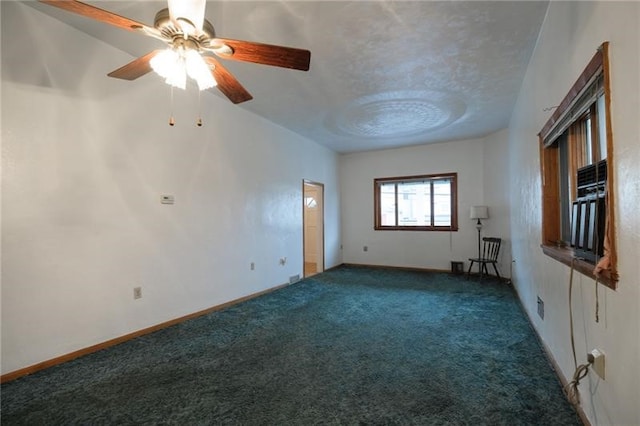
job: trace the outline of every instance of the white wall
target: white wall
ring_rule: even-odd
[[[502,131],[482,139],[467,140],[386,150],[345,154],[340,157],[340,182],[342,203],[343,261],[349,263],[449,270],[451,260],[463,261],[468,268],[468,258],[477,256],[477,232],[474,221],[469,219],[470,206],[489,204],[491,218],[484,221],[483,236],[492,235],[509,239],[508,212],[503,195],[495,195],[499,192],[505,193],[508,187],[506,180],[499,175],[506,172],[506,138]],[[373,231],[373,182],[375,178],[441,173],[458,172],[458,232]],[[499,269],[507,275],[510,256],[505,255]],[[363,246],[367,246],[369,251],[363,252]]]
[[[505,129],[484,138],[483,162],[484,188],[484,204],[489,206],[490,219],[483,221],[483,235],[492,236],[498,236],[502,238],[502,244],[499,259],[499,269],[502,276],[511,277],[511,246],[509,181],[509,164],[507,160],[509,147],[508,142],[508,131]]]
[[[337,157],[333,152],[250,113],[214,93],[202,96],[203,128],[196,127],[197,93],[176,91],[176,127],[168,127],[169,89],[153,74],[132,82],[107,78],[104,74],[133,58],[79,32],[22,4],[2,1],[2,373],[6,373],[181,316],[288,282],[291,275],[302,274],[302,182],[305,178],[325,184],[325,244],[327,268],[341,263]],[[160,194],[174,194],[175,205],[160,205]],[[143,299],[133,300],[134,286],[142,286]],[[280,256],[288,259],[285,266],[278,265]],[[16,34],[20,34],[21,43],[14,43]]]
[[[551,113],[542,110],[560,102],[602,42],[610,41],[612,97],[612,121],[614,144],[616,215],[620,281],[616,291],[599,286],[600,323],[595,322],[595,285],[593,280],[577,273],[574,281],[573,308],[576,349],[579,363],[585,363],[587,351],[597,347],[605,352],[606,380],[600,380],[591,372],[580,387],[583,408],[593,425],[640,425],[640,406],[637,399],[640,394],[640,214],[640,147],[639,106],[640,2],[551,2],[512,117],[509,130],[511,199],[511,227],[513,240],[514,278],[519,295],[544,343],[548,346],[566,377],[571,377],[574,369],[570,343],[568,294],[569,268],[544,255],[539,247],[541,240],[540,178],[537,134]],[[536,299],[538,295],[545,301],[545,317],[543,322],[536,314]]]

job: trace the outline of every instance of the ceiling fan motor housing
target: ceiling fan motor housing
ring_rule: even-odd
[[[154,27],[160,31],[162,35],[176,43],[178,38],[185,39],[183,29],[170,19],[169,8],[164,8],[157,12],[154,21]],[[198,31],[196,35],[190,35],[186,38],[192,41],[198,48],[202,45],[206,45],[211,39],[215,38],[215,30],[213,26],[206,18],[203,23],[203,27],[201,31]],[[183,17],[178,19],[183,20],[193,26],[193,24]]]

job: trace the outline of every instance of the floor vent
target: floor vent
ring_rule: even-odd
[[[544,320],[544,304],[543,300],[539,297],[537,297],[537,308],[538,314],[542,320],[543,318]]]

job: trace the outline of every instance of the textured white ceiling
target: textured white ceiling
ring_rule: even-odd
[[[225,65],[254,96],[253,100],[233,107],[243,108],[339,152],[348,152],[480,137],[506,127],[549,2],[499,1],[385,1],[208,1],[206,18],[213,23],[219,36],[308,49],[312,52],[310,72],[303,72],[245,63],[226,61]],[[136,57],[160,46],[158,41],[58,10],[32,1],[30,5]],[[91,2],[93,5],[151,25],[156,12],[167,4],[153,1],[121,2]],[[113,70],[124,64],[114,62]]]

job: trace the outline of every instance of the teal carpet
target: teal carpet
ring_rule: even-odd
[[[1,418],[2,425],[125,425],[130,424],[209,425],[581,425],[579,419],[563,395],[559,381],[552,371],[511,287],[488,279],[482,283],[446,274],[342,266],[286,288],[2,385]]]

